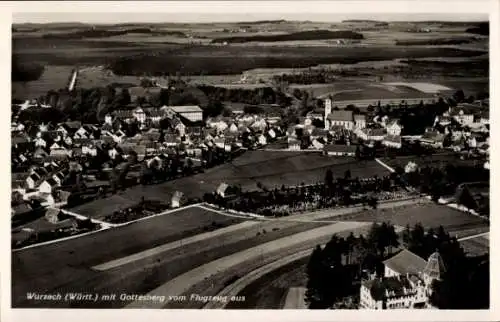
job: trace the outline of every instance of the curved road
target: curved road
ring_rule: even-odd
[[[338,232],[370,225],[370,223],[347,222],[343,223],[338,223],[314,229],[282,238],[221,258],[198,267],[175,278],[148,293],[151,296],[157,295],[167,297],[167,303],[161,302],[145,303],[141,301],[133,302],[126,307],[131,308],[161,308],[168,303],[168,296],[177,296],[183,294],[193,286],[198,283],[209,278],[215,274],[229,269],[245,261],[252,260],[257,260],[273,253],[282,251],[286,249],[304,245],[306,242],[315,241],[323,237],[329,237]]]
[[[284,266],[295,261],[310,255],[314,248],[309,248],[296,253],[285,257],[277,261],[270,263],[259,268],[239,279],[225,288],[216,295],[219,296],[226,296],[229,298],[238,294],[248,285],[252,282],[258,279],[279,267]],[[204,307],[204,309],[221,309],[225,307],[227,303],[215,301],[207,303]]]

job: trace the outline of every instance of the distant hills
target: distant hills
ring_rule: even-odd
[[[242,43],[255,41],[258,42],[269,42],[288,41],[311,40],[340,39],[363,39],[363,34],[348,30],[342,31],[316,30],[312,30],[310,31],[305,31],[286,34],[274,35],[245,36],[227,37],[219,38],[212,40],[212,43]]]
[[[476,27],[468,28],[466,31],[466,32],[475,34],[484,35],[486,36],[489,35],[489,23],[481,23]]]

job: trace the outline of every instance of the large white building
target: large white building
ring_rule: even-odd
[[[337,109],[332,111],[332,99],[326,99],[324,103],[325,107],[324,118],[325,129],[328,130],[335,126],[339,126],[344,128],[348,130],[361,129],[366,128],[366,119],[365,115],[361,114],[355,114],[350,110],[341,110]]]
[[[433,253],[427,261],[406,249],[384,262],[384,276],[380,278],[376,278],[363,281],[360,290],[360,309],[405,309],[426,308],[430,307],[428,300],[431,293],[431,285],[434,280],[440,280],[445,271],[445,267],[442,258],[438,252]]]

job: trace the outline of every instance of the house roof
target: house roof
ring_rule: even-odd
[[[384,137],[384,141],[392,142],[397,143],[401,143],[401,136],[387,135]]]
[[[443,141],[445,137],[445,135],[436,131],[431,131],[427,132],[422,135],[422,139],[431,141],[438,142]]]
[[[311,133],[311,136],[327,136],[329,132],[329,131],[324,129],[318,128],[314,128]]]
[[[400,126],[399,121],[398,119],[394,119],[390,120],[387,124],[388,127],[396,126]]]
[[[218,186],[217,191],[217,193],[220,194],[224,193],[228,187],[228,184],[224,183],[222,183]]]
[[[21,133],[16,133],[11,136],[11,144],[13,145],[23,143],[27,143],[29,140],[29,138],[27,134],[23,132],[19,132]]]
[[[165,115],[164,112],[158,109],[154,109],[145,113],[149,117],[163,117]]]
[[[413,253],[408,250],[404,249],[396,255],[387,260],[382,263],[389,268],[401,275],[412,274],[417,274],[423,271],[427,263],[424,259]]]
[[[357,121],[366,121],[366,115],[362,114],[354,114],[354,120]]]
[[[330,144],[324,146],[324,151],[329,152],[335,152],[346,153],[350,152],[354,153],[356,150],[356,146],[352,145],[344,145]]]
[[[406,276],[402,276],[398,277],[385,277],[380,279],[376,279],[363,282],[363,285],[370,290],[370,294],[375,301],[381,301],[387,298],[400,297],[404,296],[407,290],[411,289],[411,285],[409,281]]]
[[[38,147],[34,153],[36,155],[38,155],[47,156],[48,154],[42,147]]]
[[[57,182],[52,178],[47,179],[46,181],[49,185],[53,186],[57,185]]]
[[[164,138],[164,142],[169,143],[177,143],[179,141],[177,135],[173,134],[165,134]]]
[[[327,117],[329,120],[334,121],[353,121],[353,113],[352,111],[344,110],[333,110]]]
[[[82,125],[80,121],[69,121],[71,122],[67,122],[63,123],[64,126],[68,128],[77,131],[81,126]]]
[[[113,116],[116,116],[114,117],[122,119],[129,118],[133,118],[133,110],[117,110],[113,112]]]
[[[382,136],[386,135],[386,129],[382,128],[369,128],[361,130],[369,136]]]
[[[177,113],[189,113],[202,112],[202,109],[198,106],[193,105],[191,106],[169,106],[170,109]]]
[[[31,174],[28,178],[29,178],[36,182],[36,181],[40,180],[40,176],[36,173]]]
[[[19,204],[13,207],[12,206],[11,213],[13,215],[19,215],[27,213],[33,210],[31,206],[27,203],[25,202],[23,202]]]
[[[451,108],[450,115],[454,116],[455,115],[459,115],[462,110],[464,114],[467,115],[475,114],[478,110],[479,108],[477,105],[465,103],[461,103],[463,104],[460,104],[455,107]]]
[[[173,202],[177,201],[177,202],[181,200],[181,199],[184,195],[183,193],[179,191],[175,191],[173,195],[172,196],[172,200]]]

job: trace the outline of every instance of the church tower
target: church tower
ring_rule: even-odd
[[[442,258],[438,251],[437,251],[430,255],[427,264],[422,273],[425,285],[429,288],[434,280],[438,280],[438,281],[442,279],[443,275],[446,271],[446,269]]]
[[[328,117],[330,114],[332,110],[332,102],[331,98],[326,98],[324,104],[325,108],[324,121],[325,126],[325,130],[329,130],[330,128],[330,123],[328,119]]]

